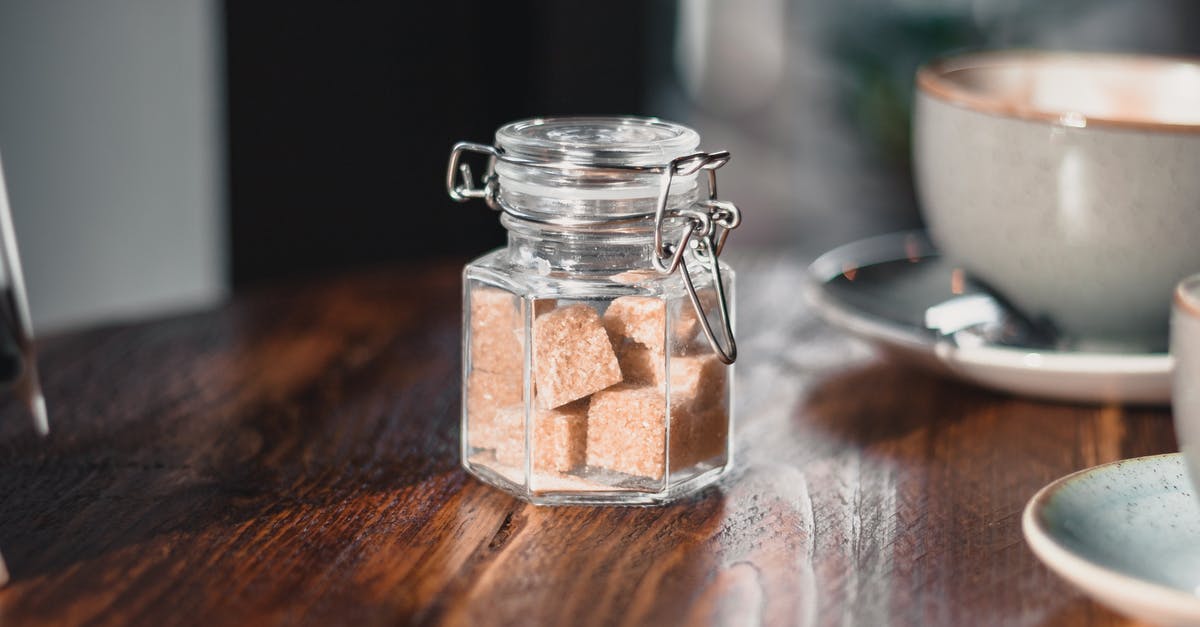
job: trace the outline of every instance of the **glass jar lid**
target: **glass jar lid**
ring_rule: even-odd
[[[685,126],[653,118],[624,116],[620,117],[575,117],[537,118],[509,123],[498,129],[495,135],[496,146],[516,160],[532,163],[551,164],[570,164],[588,166],[662,166],[676,158],[696,153],[700,143],[700,136],[696,131]]]
[[[505,124],[495,134],[496,159],[493,166],[497,185],[496,202],[512,215],[540,221],[629,219],[653,215],[664,186],[663,172],[674,160],[696,154],[700,143],[700,135],[689,127],[653,118],[624,116],[535,118]],[[676,206],[688,205],[700,198],[696,172],[674,176],[670,184],[668,205]]]

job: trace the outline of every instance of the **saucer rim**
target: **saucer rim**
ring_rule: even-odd
[[[1169,353],[1116,353],[1052,350],[992,345],[961,347],[949,341],[939,339],[914,325],[863,311],[831,295],[823,288],[838,274],[836,258],[863,258],[858,267],[902,259],[900,243],[915,242],[922,258],[938,254],[925,229],[911,229],[863,238],[830,249],[810,263],[805,272],[807,297],[819,314],[830,323],[858,337],[932,358],[939,365],[978,383],[980,378],[967,371],[977,367],[1010,374],[1039,374],[1067,376],[1101,376],[1116,375],[1160,383],[1169,378],[1174,362]],[[1169,401],[1169,393],[1145,393],[1128,398],[1129,402],[1162,404]],[[1041,397],[1070,400],[1111,401],[1100,392],[1094,395],[1065,394],[1058,395],[1039,393]],[[864,252],[890,248],[896,251],[885,255]],[[984,382],[989,388],[998,386]]]
[[[1200,623],[1200,597],[1180,589],[1141,578],[1092,561],[1059,544],[1046,527],[1040,516],[1054,496],[1081,479],[1113,471],[1123,465],[1148,465],[1161,464],[1173,459],[1181,459],[1182,453],[1168,453],[1118,460],[1080,470],[1061,477],[1042,487],[1025,505],[1022,515],[1022,532],[1027,544],[1036,557],[1049,569],[1095,600],[1116,610],[1140,618],[1153,614],[1160,617],[1169,616],[1176,620],[1183,619],[1190,623]],[[1129,607],[1141,608],[1147,611],[1133,613]]]

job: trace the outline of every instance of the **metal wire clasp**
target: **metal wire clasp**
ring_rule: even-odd
[[[449,196],[456,202],[463,202],[476,198],[482,198],[491,209],[498,210],[497,198],[499,190],[497,179],[494,169],[496,159],[500,157],[500,151],[493,146],[470,142],[459,142],[453,146],[448,166],[446,184]],[[488,159],[482,187],[476,188],[470,165],[460,162],[463,152],[474,152],[488,155]]]
[[[673,159],[663,170],[663,178],[655,212],[653,265],[661,274],[669,274],[679,269],[704,334],[720,360],[726,364],[732,364],[737,358],[737,347],[733,332],[718,258],[729,232],[741,224],[741,212],[732,202],[717,200],[716,170],[729,161],[730,155],[726,150],[712,153],[697,153]],[[680,239],[675,244],[665,242],[663,232],[671,183],[676,175],[689,176],[702,170],[707,173],[709,193],[708,198],[692,207],[673,211],[671,215],[685,218],[690,222],[681,231]],[[715,335],[693,283],[684,255],[689,243],[695,257],[707,265],[711,275],[726,346],[722,346]]]

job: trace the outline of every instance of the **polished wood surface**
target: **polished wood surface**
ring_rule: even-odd
[[[737,373],[737,468],[718,488],[662,508],[536,508],[470,479],[459,467],[459,269],[451,265],[388,270],[253,291],[214,311],[62,335],[41,341],[43,377],[52,415],[52,435],[40,441],[13,405],[0,418],[0,545],[13,579],[0,593],[0,624],[603,625],[958,625],[991,624],[1114,625],[1126,621],[1082,597],[1038,563],[1020,536],[1020,510],[1037,488],[1063,474],[1101,462],[1176,449],[1167,410],[1040,403],[992,392],[877,359],[869,349],[817,320],[799,297],[802,264],[792,259],[739,261],[741,350]]]

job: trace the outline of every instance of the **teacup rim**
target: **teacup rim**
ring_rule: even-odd
[[[1085,59],[1090,60],[1107,59],[1123,63],[1184,64],[1200,67],[1200,57],[1195,56],[1121,52],[1068,51],[1031,49],[1000,49],[965,52],[938,57],[920,65],[916,73],[916,86],[919,92],[942,101],[976,111],[1011,118],[1049,123],[1058,126],[1084,129],[1093,127],[1180,133],[1200,133],[1200,123],[1137,120],[1107,116],[1087,115],[1074,111],[1057,111],[1006,101],[996,96],[969,89],[946,78],[947,73],[988,64],[1010,63],[1016,60],[1026,63]]]
[[[1182,311],[1191,317],[1200,318],[1200,294],[1194,293],[1191,290],[1200,285],[1200,273],[1196,273],[1188,276],[1180,280],[1176,285],[1174,292],[1174,301],[1177,309]]]

